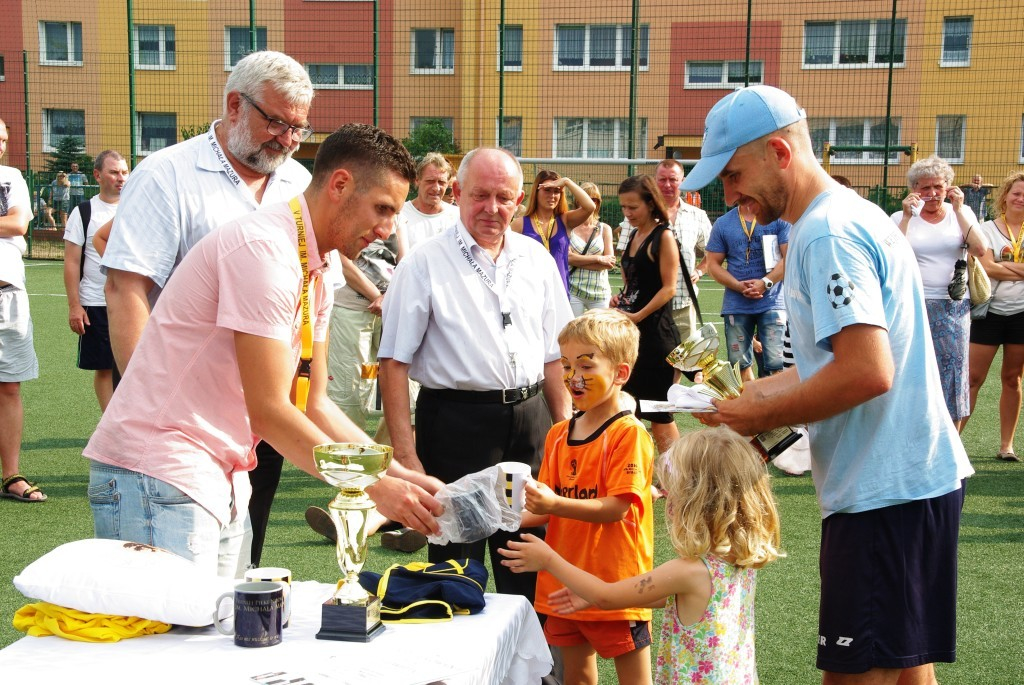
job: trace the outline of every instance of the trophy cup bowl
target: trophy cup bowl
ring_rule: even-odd
[[[685,372],[700,371],[703,375],[703,384],[706,389],[705,393],[717,399],[737,398],[743,388],[738,365],[731,365],[716,358],[720,343],[717,331],[712,323],[705,323],[686,340],[669,353],[665,360],[674,367]]]
[[[322,607],[321,629],[315,636],[319,639],[368,642],[385,629],[380,620],[380,600],[363,589],[358,580],[358,575],[365,561],[367,546],[366,524],[368,516],[375,506],[364,490],[380,480],[389,466],[393,455],[393,448],[385,445],[350,443],[329,443],[314,447],[314,457],[316,468],[326,481],[339,490],[328,508],[337,533],[336,555],[338,564],[344,576],[339,582],[336,592]]]
[[[717,331],[712,323],[706,323],[685,341],[675,348],[665,359],[669,364],[682,371],[701,371],[703,375],[703,386],[701,392],[717,399],[733,399],[739,397],[743,386],[738,362],[732,365],[717,358],[717,351],[720,345]],[[786,425],[755,435],[750,442],[760,454],[765,462],[771,461],[800,439],[800,434]]]

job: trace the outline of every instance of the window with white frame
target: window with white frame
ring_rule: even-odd
[[[822,157],[823,143],[828,142],[833,146],[847,146],[884,145],[886,122],[884,117],[870,118],[825,118],[808,120],[814,152],[819,161]],[[841,151],[831,157],[833,164],[875,164],[882,163],[884,155],[881,151]],[[893,147],[899,146],[901,122],[899,118],[891,118],[890,123],[890,133],[889,144]],[[891,152],[889,159],[892,164],[898,162],[898,152]]]
[[[522,155],[522,117],[504,117],[501,121],[501,128],[500,145],[518,157]]]
[[[950,163],[964,163],[964,149],[966,125],[966,115],[938,115],[936,119],[936,138],[935,149],[938,156]]]
[[[945,67],[954,66],[970,66],[972,36],[973,32],[973,18],[969,16],[962,17],[944,17],[942,51],[940,65]]]
[[[599,158],[626,159],[631,157],[629,147],[629,120],[608,118],[555,118],[554,123],[554,136],[552,156],[566,158]],[[647,120],[643,118],[637,120],[637,129],[634,134],[636,139],[634,154],[643,156],[647,148]]]
[[[890,19],[873,20],[809,21],[804,23],[804,48],[803,67],[808,68],[858,67],[887,67],[891,58],[894,66],[904,66],[906,37],[906,19],[897,19],[893,35]]]
[[[372,64],[307,64],[306,68],[315,89],[354,89],[373,90],[373,69]]]
[[[82,24],[77,22],[54,22],[40,21],[39,28],[40,63],[44,65],[77,66],[82,66]]]
[[[176,113],[154,113],[138,112],[137,117],[137,134],[136,149],[139,154],[144,156],[174,144],[177,142]]]
[[[522,71],[522,65],[523,29],[522,25],[514,25],[506,24],[504,28],[504,71]],[[501,67],[500,54],[499,55],[499,68]]]
[[[410,73],[417,74],[454,74],[455,48],[455,33],[453,28],[416,28],[411,31],[412,48]]]
[[[595,25],[556,25],[554,64],[554,70],[625,70],[630,68],[632,57],[632,26],[628,24],[619,24]],[[638,58],[638,67],[644,70],[648,69],[649,25],[639,25]]]
[[[175,27],[171,25],[138,25],[134,26],[134,53],[135,65],[136,69],[153,70],[174,70],[176,65],[175,40]]]
[[[250,37],[250,29],[246,26],[241,27],[225,26],[225,70],[230,71],[239,60],[254,51],[251,46]],[[267,27],[256,27],[256,44],[255,51],[267,50]]]
[[[43,152],[54,152],[60,140],[66,137],[73,137],[78,139],[83,147],[85,143],[85,114],[83,110],[44,109],[42,113]]]
[[[724,88],[731,89],[745,84],[745,63],[742,59],[737,61],[694,61],[686,63],[684,89],[703,89]],[[750,61],[749,66],[749,84],[759,84],[763,82],[763,61]]]

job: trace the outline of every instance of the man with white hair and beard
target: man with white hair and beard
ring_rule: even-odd
[[[134,170],[122,194],[121,201],[101,264],[107,274],[106,293],[111,342],[117,369],[124,375],[157,297],[186,253],[213,229],[268,204],[288,200],[306,190],[311,175],[290,156],[313,133],[307,118],[314,91],[305,69],[292,58],[279,52],[261,51],[250,54],[236,64],[225,85],[223,118],[213,122],[208,132],[150,155]],[[281,473],[282,457],[264,442],[257,447],[259,465],[250,474],[253,490],[249,511],[253,533],[251,562],[259,564],[270,508]]]

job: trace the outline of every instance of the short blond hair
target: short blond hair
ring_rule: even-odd
[[[632,369],[638,356],[639,338],[639,331],[636,325],[620,311],[612,309],[593,309],[572,320],[563,328],[558,337],[558,343],[562,345],[571,342],[580,342],[593,345],[615,365],[626,363]]]
[[[660,484],[667,493],[666,522],[673,546],[681,557],[696,558],[712,554],[740,567],[760,568],[780,556],[780,521],[766,466],[746,439],[725,426],[688,433],[680,438],[662,457],[658,465]]]
[[[423,157],[417,165],[416,170],[416,179],[420,180],[428,167],[433,166],[447,173],[449,180],[451,180],[454,174],[454,169],[451,164],[444,155],[438,152],[430,152]]]
[[[999,215],[1005,213],[1006,207],[1006,198],[1015,183],[1024,181],[1024,172],[1020,171],[1016,171],[1007,176],[993,194],[992,206]]]

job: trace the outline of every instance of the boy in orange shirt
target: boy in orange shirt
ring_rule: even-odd
[[[545,454],[537,482],[526,486],[526,508],[533,516],[525,515],[523,526],[535,526],[547,519],[546,542],[568,562],[610,582],[647,573],[653,567],[653,524],[651,490],[655,445],[641,422],[630,412],[620,410],[620,394],[638,355],[639,331],[619,310],[590,310],[567,324],[558,337],[566,385],[578,411],[572,419],[554,425],[546,437]],[[548,595],[566,589],[550,574],[541,570],[537,579],[535,609],[546,616],[544,631],[548,644],[562,648],[566,683],[598,683],[597,656],[614,659],[619,683],[651,683],[650,642],[650,607],[608,611],[586,606],[567,617],[559,614]]]

